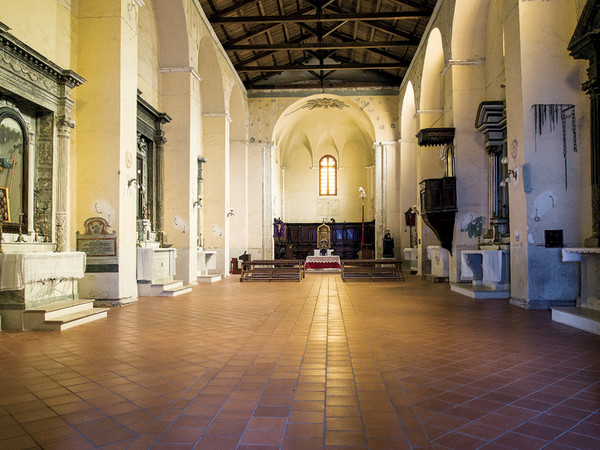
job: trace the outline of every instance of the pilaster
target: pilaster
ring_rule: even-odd
[[[230,147],[229,135],[230,117],[225,113],[203,113],[204,155],[210,163],[206,169],[204,187],[204,218],[205,224],[204,241],[206,250],[217,250],[217,270],[224,276],[229,276],[230,257],[229,253],[230,243]]]
[[[76,215],[78,228],[90,217],[103,217],[117,237],[117,272],[88,274],[82,295],[94,298],[106,304],[119,305],[137,300],[136,260],[136,189],[129,181],[136,178],[135,155],[136,139],[137,83],[137,56],[137,6],[128,0],[106,0],[102,2],[91,0],[80,0],[79,5],[78,28],[78,69],[87,75],[88,82],[78,90],[77,129],[77,176]]]
[[[164,125],[164,135],[158,139],[157,150],[157,159],[160,158],[161,147],[160,142],[164,142],[163,155],[164,167],[163,181],[164,191],[163,229],[166,233],[166,242],[177,248],[177,259],[176,278],[190,284],[197,283],[198,209],[198,164],[199,150],[202,146],[200,101],[199,96],[201,79],[191,67],[162,69],[161,91],[162,109],[173,119]],[[206,205],[206,197],[202,204]]]
[[[581,174],[580,157],[577,145],[577,124],[581,120],[580,99],[576,65],[565,50],[575,24],[575,8],[572,2],[519,2],[505,12],[506,86],[508,168],[513,174],[508,185],[510,207],[511,303],[530,309],[546,309],[552,306],[574,305],[579,289],[577,269],[561,261],[559,249],[547,246],[546,232],[557,230],[562,231],[564,246],[578,246],[580,238],[581,184],[573,181]],[[523,176],[524,168],[528,175],[527,179]]]

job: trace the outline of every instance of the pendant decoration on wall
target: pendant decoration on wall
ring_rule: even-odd
[[[570,122],[573,142],[573,152],[578,153],[577,136],[577,129],[575,109],[575,105],[571,104],[535,104],[531,107],[534,109],[535,131],[534,135],[535,141],[535,151],[537,154],[537,137],[543,135],[546,127],[551,134],[560,124],[562,135],[562,145],[564,166],[565,186],[566,191],[568,188],[568,172],[567,161],[568,147],[567,126]]]
[[[287,114],[285,115],[287,116],[296,112],[302,109],[306,109],[313,110],[318,108],[327,109],[332,108],[336,108],[341,110],[345,108],[349,107],[349,105],[340,100],[332,98],[323,97],[321,98],[311,99],[306,101],[303,105]]]

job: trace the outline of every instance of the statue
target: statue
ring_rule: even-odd
[[[393,258],[394,256],[394,240],[391,234],[390,230],[386,230],[385,234],[383,238],[383,253],[382,255],[385,259],[386,257]]]

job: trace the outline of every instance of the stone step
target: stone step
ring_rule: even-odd
[[[552,309],[552,320],[575,328],[599,335],[600,335],[600,311],[587,308],[575,307],[556,307]]]
[[[495,290],[489,287],[481,285],[476,286],[471,283],[461,283],[459,284],[451,283],[450,287],[452,291],[453,291],[471,298],[476,299],[510,299],[510,291],[506,290]]]
[[[30,309],[23,312],[23,327],[25,330],[38,331],[63,330],[95,320],[107,317],[108,308],[94,308],[93,303],[94,299],[80,299],[75,300],[59,302],[49,305]]]
[[[197,277],[197,282],[210,283],[222,280],[221,279],[221,275],[219,274],[198,274]]]
[[[184,285],[181,283],[180,285],[174,286],[165,287],[160,295],[161,296],[173,297],[176,296],[191,292],[192,290],[192,285]]]
[[[45,321],[42,331],[49,330],[64,330],[93,321],[107,317],[108,308],[94,308],[91,310],[81,311],[57,317],[51,320]]]

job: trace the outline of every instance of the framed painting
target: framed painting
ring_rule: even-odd
[[[3,222],[10,222],[10,215],[9,206],[8,191],[7,187],[0,187],[0,220]]]

